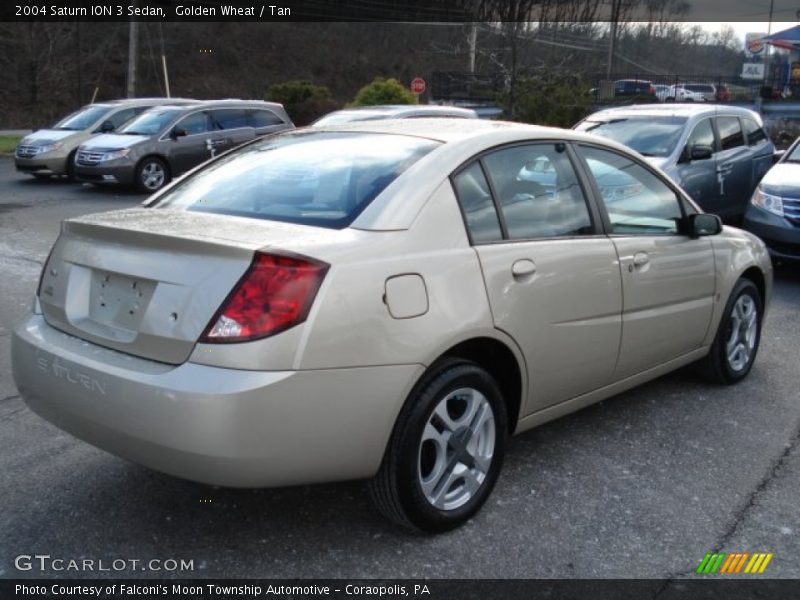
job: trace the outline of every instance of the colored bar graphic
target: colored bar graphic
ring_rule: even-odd
[[[697,568],[695,573],[704,574],[713,574],[718,572],[721,574],[738,574],[743,572],[745,574],[759,574],[763,573],[774,555],[773,553],[745,553],[707,553]]]

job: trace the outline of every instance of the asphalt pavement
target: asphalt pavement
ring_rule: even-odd
[[[39,554],[66,559],[122,560],[181,559],[193,561],[193,571],[142,572],[139,568],[93,574],[138,577],[186,576],[199,577],[406,578],[526,578],[549,577],[679,578],[692,575],[706,552],[774,552],[765,576],[800,578],[800,368],[800,267],[780,266],[758,358],[750,377],[735,387],[719,387],[703,383],[686,369],[514,438],[498,486],[480,514],[463,528],[437,537],[410,533],[384,522],[371,507],[362,482],[263,490],[228,490],[187,482],[121,460],[64,434],[25,408],[10,376],[10,330],[30,306],[42,263],[65,217],[138,205],[144,197],[128,192],[102,190],[59,181],[41,182],[14,172],[12,161],[0,158],[0,445],[0,504],[0,577],[38,576],[85,577],[93,573],[15,568],[15,556]]]

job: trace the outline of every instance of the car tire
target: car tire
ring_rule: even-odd
[[[674,97],[667,97],[665,100],[665,102],[675,102],[676,100],[676,98]]]
[[[735,286],[729,297],[713,343],[708,355],[697,364],[698,372],[706,379],[717,384],[732,385],[744,379],[751,369],[756,357],[760,342],[763,300],[756,285],[748,279],[742,277]]]
[[[169,169],[165,161],[157,157],[146,157],[137,165],[135,176],[135,184],[138,191],[145,193],[153,193],[161,189],[169,182],[171,178]]]
[[[505,403],[497,383],[489,373],[475,363],[460,359],[445,359],[432,367],[411,393],[399,415],[378,473],[369,483],[370,494],[378,510],[390,520],[403,526],[430,532],[443,532],[459,526],[470,518],[481,508],[493,489],[502,466],[508,429]]]

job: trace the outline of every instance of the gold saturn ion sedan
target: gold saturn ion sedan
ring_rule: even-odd
[[[746,377],[753,364],[772,283],[772,269],[765,245],[749,233],[720,225],[718,217],[703,213],[668,177],[624,146],[584,133],[508,123],[452,119],[416,119],[369,122],[291,131],[258,140],[208,162],[135,208],[67,220],[46,262],[31,314],[13,335],[13,373],[20,392],[33,411],[81,439],[140,464],[187,479],[226,486],[264,487],[366,478],[379,510],[395,522],[433,532],[450,529],[470,518],[487,499],[500,473],[507,438],[693,362],[711,380],[730,385]]]

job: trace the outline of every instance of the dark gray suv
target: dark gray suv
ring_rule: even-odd
[[[75,158],[75,173],[78,180],[98,184],[112,184],[133,185],[143,192],[152,193],[163,187],[174,177],[221,153],[260,136],[295,127],[281,104],[260,101],[221,100],[217,101],[201,101],[188,105],[176,106],[166,105],[149,110],[128,123],[114,134],[97,136],[80,146]]]

